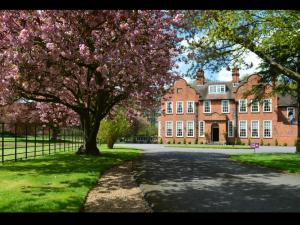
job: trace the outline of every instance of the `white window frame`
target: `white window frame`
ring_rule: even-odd
[[[221,109],[222,113],[230,113],[230,105],[229,100],[222,100],[221,103]],[[228,111],[226,112],[223,111],[223,102],[227,102],[228,106]]]
[[[247,113],[247,107],[248,109],[247,104],[247,99],[240,99],[239,102],[239,107],[238,105],[239,110],[238,108],[239,112],[240,113]],[[246,111],[240,111],[241,107],[241,101],[245,101],[246,109]]]
[[[251,120],[251,138],[259,138],[260,137],[259,128],[259,120]],[[258,136],[253,136],[253,125],[252,124],[253,122],[257,122],[257,130]]]
[[[233,121],[228,120],[227,122],[228,132],[228,137],[234,137],[234,130]],[[229,124],[231,121],[231,131],[232,135],[230,135],[229,128]]]
[[[161,137],[161,121],[158,121],[158,137]]]
[[[184,106],[183,101],[176,101],[176,114],[184,114]],[[178,106],[180,102],[182,106],[182,112],[178,112]]]
[[[171,101],[166,101],[166,114],[173,114],[173,102]],[[171,112],[168,112],[168,103],[172,103],[170,104],[171,108]]]
[[[186,111],[187,109],[186,113],[188,114],[192,114],[195,113],[195,102],[193,101],[187,101],[187,108]],[[189,103],[192,103],[192,110],[193,108],[192,112],[190,112],[188,111],[189,107]]]
[[[186,121],[186,137],[194,137],[195,135],[195,130],[194,121]],[[189,128],[188,124],[191,123],[193,124],[193,136],[189,136],[188,134]]]
[[[240,120],[239,123],[239,127],[238,131],[240,139],[241,138],[247,138],[248,134],[247,136],[247,120]],[[241,122],[245,122],[245,132],[246,130],[245,135],[246,136],[240,136],[241,130]]]
[[[205,121],[199,121],[199,137],[205,137]],[[203,133],[201,136],[201,122],[203,125]]]
[[[257,102],[258,106],[258,111],[253,111],[252,108],[253,105],[252,104],[254,101],[252,99],[251,101],[251,105],[250,109],[251,107],[251,112],[256,112],[254,113],[259,112],[260,112],[260,106],[259,101],[256,101],[254,102]]]
[[[184,132],[183,121],[176,121],[176,137],[183,137]],[[180,135],[182,136],[178,135],[178,123],[182,123],[181,124],[182,135]]]
[[[267,139],[272,138],[272,120],[264,120],[263,123],[263,137],[265,138],[269,138]],[[270,136],[265,136],[265,122],[270,122]]]
[[[233,83],[233,87],[238,87],[239,85],[239,83],[235,82]]]
[[[165,137],[173,137],[173,121],[166,121],[165,124]],[[170,123],[171,125],[171,135],[167,135],[168,128],[167,124]]]
[[[294,117],[296,117],[295,114],[295,107],[287,107],[287,118],[289,118],[288,115],[289,109],[292,108],[293,109],[293,113]]]
[[[263,112],[272,112],[272,99],[264,99],[263,102]],[[270,100],[270,111],[265,111],[265,101],[268,101],[266,100]]]
[[[209,85],[208,89],[208,93],[211,94],[222,94],[226,93],[226,86],[224,85]],[[210,90],[214,88],[216,90]],[[221,91],[222,88],[224,91]]]
[[[203,103],[203,113],[211,113],[211,100],[204,100]],[[209,102],[209,112],[205,112],[205,102]]]

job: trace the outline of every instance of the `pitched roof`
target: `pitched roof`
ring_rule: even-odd
[[[196,91],[200,96],[200,100],[204,100],[223,99],[235,99],[235,94],[233,91],[234,88],[231,81],[229,82],[220,82],[222,81],[210,82],[206,83],[203,85],[197,85],[195,81],[189,85],[191,86],[191,87],[196,90]],[[221,84],[225,85],[226,89],[224,94],[209,94],[208,91],[208,86],[211,85],[215,85],[217,84]]]
[[[289,95],[278,95],[278,106],[297,106],[297,101],[296,97]]]

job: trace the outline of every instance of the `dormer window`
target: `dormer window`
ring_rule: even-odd
[[[233,87],[238,87],[239,85],[239,83],[233,83]]]
[[[209,85],[209,93],[212,94],[216,94],[225,93],[225,85]]]

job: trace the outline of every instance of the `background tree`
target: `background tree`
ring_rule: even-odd
[[[21,98],[47,103],[54,103],[66,107],[70,113],[77,112],[84,135],[84,144],[77,153],[99,155],[96,139],[101,121],[116,104],[125,104],[129,100],[135,104],[146,105],[153,100],[153,96],[162,94],[164,86],[171,84],[176,77],[170,70],[174,65],[176,52],[176,44],[179,40],[176,36],[176,32],[170,28],[180,21],[180,16],[166,11],[116,10],[70,11],[41,10],[31,11],[0,11],[0,74],[1,86],[0,103],[4,104],[13,100]]]
[[[108,148],[112,149],[116,141],[121,137],[123,137],[128,136],[130,129],[130,123],[126,114],[126,112],[124,108],[118,108],[114,115],[109,115],[104,119],[101,122],[100,129],[98,133],[98,139],[99,139],[101,143],[106,143]]]
[[[186,50],[189,56],[182,59],[193,63],[189,74],[194,73],[199,67],[217,71],[224,67],[228,67],[228,65],[249,66],[244,63],[244,59],[250,51],[255,53],[263,62],[265,70],[262,74],[263,78],[261,85],[252,90],[259,97],[265,83],[273,83],[275,91],[286,90],[284,87],[291,87],[295,91],[298,98],[298,108],[300,101],[300,74],[299,70],[300,62],[299,54],[300,50],[300,12],[291,10],[265,10],[259,11],[255,10],[233,11],[226,10],[218,11],[209,10],[205,11],[194,11],[184,12],[185,18],[180,28],[182,29],[188,43]],[[300,113],[298,116],[298,140],[300,140]],[[300,145],[297,145],[297,152],[300,152]],[[296,82],[297,88],[294,87]]]

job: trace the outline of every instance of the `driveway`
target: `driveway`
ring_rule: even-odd
[[[252,165],[247,165],[227,159],[229,154],[254,154],[252,150],[199,149],[164,147],[164,145],[130,144],[120,144],[120,146],[129,146],[145,150],[142,155],[134,164],[136,179],[145,195],[146,199],[151,206],[154,212],[300,212],[300,176],[288,174],[280,173],[273,170]],[[295,152],[295,147],[261,147],[257,152]]]

